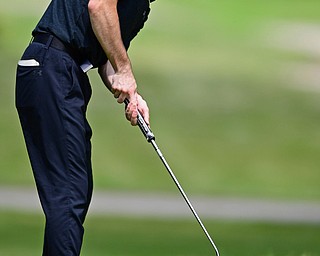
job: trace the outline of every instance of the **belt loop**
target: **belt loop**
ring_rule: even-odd
[[[50,46],[54,37],[51,35],[49,35],[49,38],[46,44],[45,48],[48,49]]]

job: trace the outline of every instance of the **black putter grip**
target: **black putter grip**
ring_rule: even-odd
[[[138,125],[143,134],[149,143],[150,142],[153,140],[155,140],[155,137],[151,130],[145,121],[141,113],[138,110],[137,123]],[[129,100],[127,99],[126,98],[124,102],[126,106],[126,108],[129,103]]]

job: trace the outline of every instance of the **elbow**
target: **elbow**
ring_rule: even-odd
[[[88,11],[90,16],[93,16],[98,14],[101,12],[108,13],[112,11],[116,11],[117,9],[117,4],[118,0],[89,0],[88,5]]]
[[[99,1],[94,0],[90,0],[88,3],[88,8],[89,14],[93,14],[98,8],[98,3]]]
[[[100,9],[101,11],[101,6],[103,1],[97,0],[89,0],[88,5],[88,11],[90,15],[90,16],[95,15]]]
[[[118,0],[89,0],[88,5],[88,11],[90,16],[97,16],[100,14],[102,15],[103,12],[105,14],[110,13],[116,13],[117,11],[117,6]]]

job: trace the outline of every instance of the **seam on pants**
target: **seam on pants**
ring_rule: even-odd
[[[67,169],[66,170],[68,178],[68,184],[67,188],[68,192],[67,201],[68,202],[67,213],[69,218],[67,219],[72,219],[72,214],[71,207],[72,209],[71,194],[71,176],[70,171],[71,165],[70,160],[71,156],[70,155],[70,151],[68,148],[68,133],[66,115],[66,104],[64,100],[64,93],[63,86],[66,85],[65,81],[61,78],[65,77],[61,75],[59,78],[59,85],[60,97],[62,98],[59,98],[62,116],[62,122],[64,130],[64,134],[65,150],[67,154],[67,161],[66,165]],[[71,251],[72,245],[71,241],[72,235],[71,231],[72,229],[72,223],[73,222],[69,221],[67,230],[66,239],[66,244],[68,255],[72,256],[72,249]],[[66,72],[69,72],[69,70],[63,70],[60,63],[59,62],[60,65],[58,70],[62,74]],[[63,59],[63,56],[61,55],[61,59]]]
[[[67,164],[68,186],[67,188],[69,192],[68,201],[68,209],[67,213],[73,221],[68,224],[68,241],[67,248],[69,248],[68,252],[72,255],[73,251],[71,250],[73,247],[71,238],[73,237],[72,230],[73,230],[72,225],[76,222],[79,229],[79,238],[79,242],[82,243],[83,237],[83,224],[82,217],[83,211],[80,216],[73,211],[72,197],[74,190],[74,184],[75,184],[72,171],[74,171],[72,165],[72,161],[74,161],[72,153],[74,153],[69,146],[72,141],[70,134],[72,127],[70,127],[69,118],[69,113],[68,104],[66,99],[69,98],[69,94],[74,90],[78,89],[81,93],[81,105],[85,105],[85,97],[81,89],[82,77],[77,77],[77,74],[74,73],[75,64],[73,60],[68,58],[69,59],[64,59],[67,68],[65,72],[69,72],[67,78],[71,80],[66,80],[62,79],[62,75],[59,80],[61,86],[65,85],[68,87],[67,90],[60,88],[63,96],[61,99],[61,108],[63,119],[63,124],[65,131],[65,141],[67,157]],[[81,130],[83,136],[84,142],[84,146],[86,145],[85,114],[82,109],[81,106],[77,106],[79,111],[81,112],[81,116],[79,116],[78,122],[81,122],[83,126],[83,130]],[[85,166],[83,167],[86,173],[88,173],[87,165],[85,160]],[[85,157],[87,157],[86,146],[83,153]],[[81,198],[86,202],[89,198]],[[79,255],[81,250],[81,245],[78,249],[79,249]],[[86,178],[86,182],[89,182],[87,175]],[[86,190],[85,196],[89,195]],[[84,207],[88,207],[87,203]],[[90,186],[87,184],[88,188]]]

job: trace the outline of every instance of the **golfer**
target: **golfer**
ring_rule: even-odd
[[[91,164],[91,138],[92,132],[86,118],[86,109],[91,96],[91,88],[86,72],[91,68],[97,68],[104,83],[113,94],[118,103],[123,103],[126,98],[130,101],[125,111],[126,117],[132,125],[136,125],[138,109],[142,114],[145,120],[149,124],[149,111],[146,103],[137,91],[137,85],[127,53],[131,40],[135,37],[146,21],[150,10],[150,0],[52,0],[47,9],[32,33],[33,38],[18,64],[16,80],[16,104],[34,176],[41,204],[45,215],[45,227],[43,255],[48,256],[65,256],[80,255],[84,230],[83,225],[91,199],[93,186]]]

